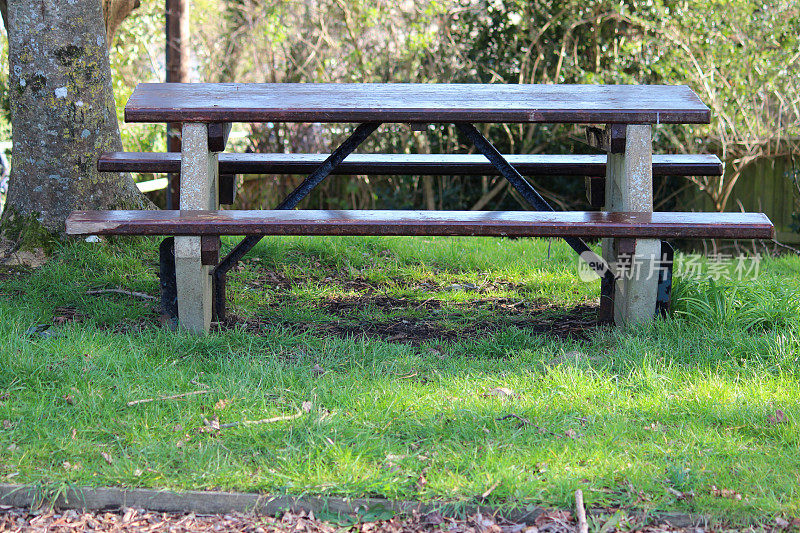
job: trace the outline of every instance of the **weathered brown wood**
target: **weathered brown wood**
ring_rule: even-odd
[[[351,154],[334,170],[332,174],[413,175],[498,175],[497,169],[483,155],[463,154]],[[327,158],[329,154],[235,153],[219,153],[220,174],[299,174],[310,173]],[[603,154],[555,155],[534,154],[530,155],[509,155],[503,156],[523,175],[552,175],[605,176],[607,155]],[[113,152],[104,154],[98,160],[98,170],[158,173],[163,172],[178,172],[180,168],[180,153]],[[717,176],[723,173],[723,165],[715,155],[665,154],[653,156],[653,175],[700,176]]]
[[[613,153],[623,153],[625,149],[626,139],[626,124],[609,124],[604,128],[588,127],[586,130],[587,143],[592,146],[603,151]]]
[[[605,204],[605,190],[606,186],[604,177],[596,176],[586,176],[585,180],[587,199],[591,207],[596,208],[602,208]]]
[[[208,126],[208,141],[209,151],[214,152],[224,152],[231,129],[231,123],[210,123]]]
[[[690,88],[684,85],[608,85],[480,84],[213,84],[190,83],[186,84],[138,84],[125,109],[126,121],[133,122],[193,121],[198,122],[425,122],[602,123],[631,124],[683,123],[709,123],[710,111]]]
[[[221,246],[220,236],[216,235],[210,235],[201,237],[201,264],[212,266],[219,264],[219,253]]]
[[[456,235],[574,237],[669,238],[771,238],[774,233],[773,225],[765,215],[760,213],[696,213],[674,212],[640,213],[577,212],[416,211],[387,211],[295,210],[229,211],[75,211],[67,220],[67,233],[74,235],[109,234],[124,235],[337,235]]]

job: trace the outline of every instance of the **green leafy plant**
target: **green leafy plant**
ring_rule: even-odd
[[[738,327],[748,329],[768,329],[796,324],[800,315],[800,302],[795,294],[775,288],[769,290],[761,286],[730,282],[722,283],[710,279],[704,280],[684,279],[676,283],[673,294],[674,302],[674,315],[705,324],[711,327]]]

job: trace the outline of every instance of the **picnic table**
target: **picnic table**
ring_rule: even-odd
[[[264,234],[393,235],[497,235],[562,236],[585,260],[594,254],[579,237],[603,237],[603,261],[610,265],[624,255],[644,272],[658,272],[662,253],[661,237],[769,238],[773,231],[770,221],[762,214],[653,213],[652,127],[662,124],[708,124],[711,112],[687,86],[578,85],[380,84],[139,84],[127,103],[124,116],[128,122],[182,122],[180,212],[80,212],[68,220],[68,233],[173,234],[179,324],[196,332],[207,332],[212,318],[214,288],[218,313],[224,306],[224,275]],[[479,161],[462,160],[462,166],[487,165],[507,179],[535,211],[504,213],[480,212],[290,211],[319,183],[348,160],[354,173],[367,173],[383,164],[442,175],[454,167],[453,154],[410,157],[405,161],[372,155],[350,154],[383,123],[453,123],[484,157]],[[232,122],[330,122],[359,124],[351,136],[329,155],[302,161],[312,173],[275,211],[219,211],[220,163],[227,131]],[[476,123],[565,123],[606,125],[588,130],[589,142],[606,153],[603,213],[555,213],[512,164],[472,125]],[[630,323],[653,318],[657,297],[658,276],[619,277],[595,264],[602,279],[603,303],[618,323]],[[226,258],[218,260],[220,234],[248,235]]]

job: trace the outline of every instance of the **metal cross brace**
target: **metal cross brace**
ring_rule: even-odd
[[[554,209],[503,156],[471,123],[455,123],[457,129],[469,139],[475,146],[495,167],[533,209],[539,211],[554,211]],[[602,306],[603,300],[611,301],[613,297],[616,277],[612,270],[591,249],[582,239],[574,237],[565,237],[564,239],[567,243],[578,255],[589,263],[595,271],[605,281],[601,285],[601,309],[609,306]],[[600,317],[606,320],[612,317]]]
[[[352,134],[291,193],[274,209],[279,210],[290,210],[295,207],[317,186],[351,153],[379,127],[381,123],[371,122],[360,124]],[[226,274],[264,237],[259,235],[252,235],[244,238],[213,270],[213,286],[214,310],[217,320],[221,320],[225,318],[226,302],[225,296],[226,288]]]

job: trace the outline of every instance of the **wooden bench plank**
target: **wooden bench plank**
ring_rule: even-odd
[[[710,122],[710,111],[690,88],[684,85],[567,85],[545,84],[345,84],[287,83],[283,84],[189,83],[142,83],[136,87],[125,108],[125,119],[129,122],[398,122],[424,123],[457,122],[517,123],[618,123],[623,124],[706,123]]]
[[[498,175],[497,169],[482,155],[467,154],[350,154],[332,173],[340,175],[364,174],[381,175]],[[220,174],[306,174],[311,172],[327,158],[327,154],[239,153],[219,153]],[[552,155],[534,154],[530,155],[506,155],[507,160],[523,175],[556,175],[605,176],[607,155],[603,154]],[[102,172],[123,172],[172,173],[180,171],[180,153],[113,152],[102,154],[98,161],[98,170]],[[653,175],[698,176],[715,176],[723,174],[723,166],[717,156],[708,154],[653,154]]]
[[[580,237],[658,238],[772,238],[775,229],[765,214],[758,213],[697,213],[675,212],[635,213],[581,212],[437,211],[347,211],[341,210],[167,211],[75,211],[67,218],[66,231],[72,235],[106,234],[123,235],[342,235],[352,236],[375,235],[422,235]]]

